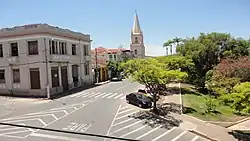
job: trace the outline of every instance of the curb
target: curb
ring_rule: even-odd
[[[248,118],[245,118],[241,120],[235,122],[229,126],[225,127],[228,128],[234,126],[234,125],[239,124],[248,120],[250,120],[250,117],[246,117]]]
[[[95,83],[95,85],[101,85],[105,84],[110,83],[110,80],[107,81],[98,83]]]
[[[189,129],[191,130],[187,130],[190,132],[200,136],[209,140],[214,141],[220,141],[217,139],[212,138],[207,135],[192,129]]]

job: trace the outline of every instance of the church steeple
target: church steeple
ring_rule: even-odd
[[[135,10],[134,25],[133,23],[132,33],[135,34],[141,34],[142,33],[139,22],[138,16],[136,11]]]
[[[130,49],[132,52],[135,58],[144,58],[145,56],[145,48],[143,39],[143,35],[139,22],[138,16],[136,11],[135,10],[134,22],[133,27],[131,31],[131,40]]]

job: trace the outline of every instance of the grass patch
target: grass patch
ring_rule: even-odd
[[[184,110],[185,110],[185,106],[187,109],[191,109],[193,110],[184,111],[185,113],[206,121],[218,121],[229,122],[233,122],[241,119],[245,117],[243,116],[236,115],[234,109],[233,109],[230,107],[222,105],[219,105],[216,109],[217,112],[215,113],[205,113],[206,109],[206,97],[208,96],[204,95],[200,94],[201,95],[193,94],[184,94],[183,97]]]

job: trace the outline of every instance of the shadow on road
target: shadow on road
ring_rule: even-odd
[[[250,141],[250,131],[248,131],[248,133],[240,131],[233,131],[228,133],[233,136],[234,136],[234,138],[238,139],[240,141]]]
[[[155,127],[161,125],[162,127],[163,128],[170,129],[175,126],[179,126],[179,125],[182,121],[178,119],[177,119],[170,115],[170,112],[176,112],[176,110],[171,108],[169,108],[169,106],[162,105],[158,105],[158,114],[156,114],[152,111],[154,110],[141,111],[134,114],[129,117],[136,119],[144,120],[144,122],[143,123],[148,125],[152,127]]]

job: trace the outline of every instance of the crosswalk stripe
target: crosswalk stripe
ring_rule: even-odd
[[[81,96],[85,94],[88,94],[90,92],[82,93],[84,92],[81,92],[77,93],[73,95],[69,96],[72,97],[77,97]]]
[[[124,96],[119,99],[123,99],[127,96]]]
[[[173,127],[173,128],[160,135],[152,140],[152,141],[156,141],[161,138],[175,129],[177,128],[175,127]]]
[[[89,92],[91,93],[81,96],[83,97],[87,97],[95,93],[96,92]]]
[[[101,96],[107,94],[105,92],[99,95],[95,96],[95,98],[97,98]]]
[[[119,93],[113,93],[115,94],[111,95],[108,97],[106,98],[111,98]]]
[[[116,99],[117,99],[117,98],[122,96],[124,94],[121,94],[113,98]]]
[[[96,93],[89,96],[90,97],[92,97],[100,94],[100,92],[98,92]]]
[[[109,93],[103,96],[101,97],[103,98],[112,94],[113,93]]]
[[[157,130],[163,126],[164,125],[161,125],[153,129],[146,133],[145,133],[142,135],[136,138],[136,140],[138,140],[143,137],[146,136],[151,133]]]

